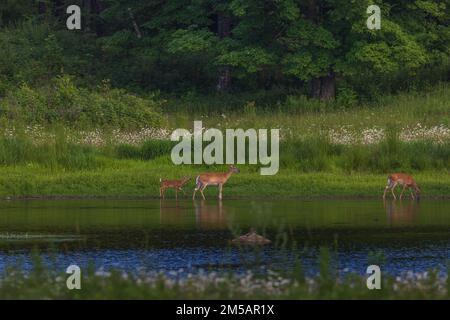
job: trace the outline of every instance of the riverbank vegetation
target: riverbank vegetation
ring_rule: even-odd
[[[419,183],[424,197],[447,197],[450,193],[450,177],[447,172],[450,159],[450,148],[449,144],[439,145],[425,142],[409,143],[385,141],[375,145],[363,146],[337,146],[318,140],[308,140],[282,144],[280,170],[276,176],[261,176],[256,165],[240,165],[241,173],[234,175],[225,188],[225,197],[259,197],[263,196],[282,197],[324,197],[380,196],[385,185],[387,173],[393,170],[411,172]],[[228,170],[225,165],[186,165],[176,166],[172,164],[170,157],[171,141],[148,140],[141,145],[108,145],[101,148],[58,141],[53,144],[34,145],[26,140],[2,139],[0,143],[1,152],[0,161],[0,195],[4,197],[19,196],[126,196],[154,197],[158,196],[159,178],[177,178],[188,175],[194,179],[199,172]],[[215,188],[208,188],[206,195],[216,193]],[[184,188],[189,192],[193,186],[192,181]]]
[[[324,299],[449,299],[450,285],[448,278],[435,270],[422,273],[405,272],[402,276],[394,277],[387,275],[381,277],[381,290],[368,290],[366,282],[366,277],[352,273],[338,275],[337,270],[330,264],[327,250],[323,249],[319,258],[320,270],[316,276],[306,276],[303,272],[300,263],[294,271],[284,272],[267,271],[263,274],[251,271],[223,273],[205,270],[190,274],[180,271],[130,273],[117,270],[97,270],[91,265],[81,275],[81,290],[68,290],[66,283],[69,274],[58,272],[42,263],[38,256],[34,259],[33,268],[24,272],[22,267],[7,268],[0,282],[0,299],[184,299]]]
[[[445,115],[450,112],[450,89],[443,84],[423,95],[401,95],[377,109],[363,108],[339,112],[311,112],[293,113],[281,112],[271,115],[265,113],[257,114],[250,111],[242,115],[231,112],[224,116],[217,114],[201,118],[207,127],[280,128],[281,139],[280,152],[280,172],[274,176],[259,176],[259,165],[240,165],[241,173],[232,178],[226,188],[225,196],[235,197],[256,196],[378,196],[385,183],[387,173],[394,171],[412,172],[422,189],[424,196],[446,196],[450,194],[448,169],[450,165],[450,129],[447,125]],[[0,194],[5,197],[12,196],[158,196],[159,177],[176,178],[187,175],[194,178],[199,172],[227,170],[225,165],[208,166],[204,165],[172,165],[170,153],[174,143],[169,140],[170,133],[177,125],[189,127],[196,116],[180,116],[156,117],[157,121],[165,121],[165,125],[135,129],[131,128],[85,128],[57,123],[44,125],[26,125],[17,120],[14,125],[4,120],[0,136]]]
[[[66,23],[68,1],[62,0],[51,2],[22,0],[0,5],[0,196],[156,196],[159,178],[178,178],[184,175],[196,176],[199,172],[225,170],[225,166],[174,166],[170,160],[171,142],[167,139],[174,128],[192,129],[192,120],[202,120],[206,128],[281,128],[280,172],[274,177],[259,176],[259,166],[241,165],[242,173],[231,178],[224,196],[373,196],[379,194],[389,171],[406,171],[412,173],[423,188],[424,196],[448,196],[448,169],[450,165],[450,92],[449,81],[450,61],[448,47],[450,6],[447,2],[417,1],[407,5],[385,1],[380,5],[383,13],[383,28],[379,31],[366,29],[367,3],[350,4],[346,1],[267,2],[262,6],[233,1],[219,5],[201,1],[186,6],[183,1],[157,5],[137,0],[131,7],[123,1],[71,1],[82,8],[82,30],[67,30]]]

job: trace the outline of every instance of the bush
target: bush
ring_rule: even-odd
[[[127,93],[123,90],[112,89],[106,81],[94,91],[77,87],[70,76],[62,76],[54,79],[51,87],[32,88],[26,84],[9,93],[1,104],[1,108],[8,119],[22,121],[28,124],[47,124],[62,123],[71,127],[109,127],[127,129],[136,129],[144,127],[160,127],[163,123],[163,118],[160,109],[160,102],[153,98],[144,99]]]

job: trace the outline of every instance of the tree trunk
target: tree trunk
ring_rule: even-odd
[[[133,13],[131,8],[128,8],[128,13],[132,22],[134,28],[138,39],[141,39],[142,37],[142,33],[136,20]]]
[[[230,36],[231,32],[231,20],[224,12],[219,12],[217,19],[217,31],[220,39]],[[229,66],[224,66],[221,70],[219,75],[218,80],[216,87],[219,92],[225,91],[229,89],[231,82],[231,74]]]
[[[317,9],[317,5],[316,0],[309,0],[308,5],[307,18],[314,23],[316,23]]]
[[[43,15],[47,13],[47,6],[45,2],[41,1],[39,1],[38,4],[38,13]]]
[[[311,79],[311,97],[319,99],[322,101],[333,100],[335,97],[336,89],[335,82],[335,76],[333,72],[329,72],[326,76],[319,77]],[[309,0],[308,3],[307,15],[307,19],[313,23],[313,24],[317,24],[317,16],[319,11],[320,5],[320,0]]]
[[[321,78],[315,78],[311,80],[311,96],[315,98],[320,98],[321,93],[321,89],[322,83]]]
[[[324,101],[333,100],[335,99],[336,91],[336,82],[334,73],[330,72],[327,76],[321,78],[321,89],[320,100]]]
[[[99,16],[104,9],[104,6],[101,0],[91,0],[91,9],[95,16],[93,23],[95,31],[97,36],[101,36],[104,35],[104,29],[103,25]]]
[[[311,82],[311,97],[319,99],[322,101],[334,100],[336,93],[336,84],[335,73],[331,72],[325,76],[312,79]]]

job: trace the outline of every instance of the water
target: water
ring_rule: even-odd
[[[383,271],[397,276],[406,271],[423,272],[432,268],[445,271],[450,255],[450,201],[392,202],[357,200],[257,200],[198,201],[182,200],[177,202],[173,200],[51,200],[9,201],[0,203],[0,271],[7,266],[16,265],[26,269],[32,268],[32,250],[38,250],[49,267],[63,271],[72,263],[84,267],[91,263],[98,269],[108,270],[112,268],[133,272],[182,270],[187,273],[202,270],[242,272],[250,268],[262,272],[268,269],[289,271],[294,268],[296,256],[301,255],[303,267],[308,274],[315,274],[318,269],[319,248],[326,247],[330,249],[333,264],[343,272],[353,272],[364,274],[369,264],[381,264]],[[271,244],[261,247],[240,247],[232,244],[230,240],[253,229],[271,240]]]

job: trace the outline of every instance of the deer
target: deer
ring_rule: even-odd
[[[204,200],[206,200],[203,192],[208,185],[217,185],[219,189],[219,193],[218,197],[220,201],[222,198],[222,193],[223,185],[226,183],[233,173],[238,173],[241,171],[233,165],[231,165],[228,172],[208,173],[202,173],[196,177],[196,186],[193,195],[193,200],[195,199],[196,193],[199,190]]]
[[[165,191],[170,188],[174,188],[176,192],[176,199],[178,199],[178,191],[182,191],[184,195],[185,194],[184,190],[182,188],[190,179],[190,177],[184,177],[183,179],[179,180],[167,180],[160,178],[160,198],[164,199]]]
[[[387,180],[387,184],[384,191],[383,198],[385,200],[387,190],[390,189],[395,200],[396,196],[394,190],[398,185],[403,186],[402,191],[400,195],[400,200],[401,200],[404,192],[408,187],[410,191],[412,199],[420,199],[420,192],[421,192],[419,187],[415,181],[410,175],[402,173],[394,173],[389,175]],[[413,189],[415,193],[414,196]]]

